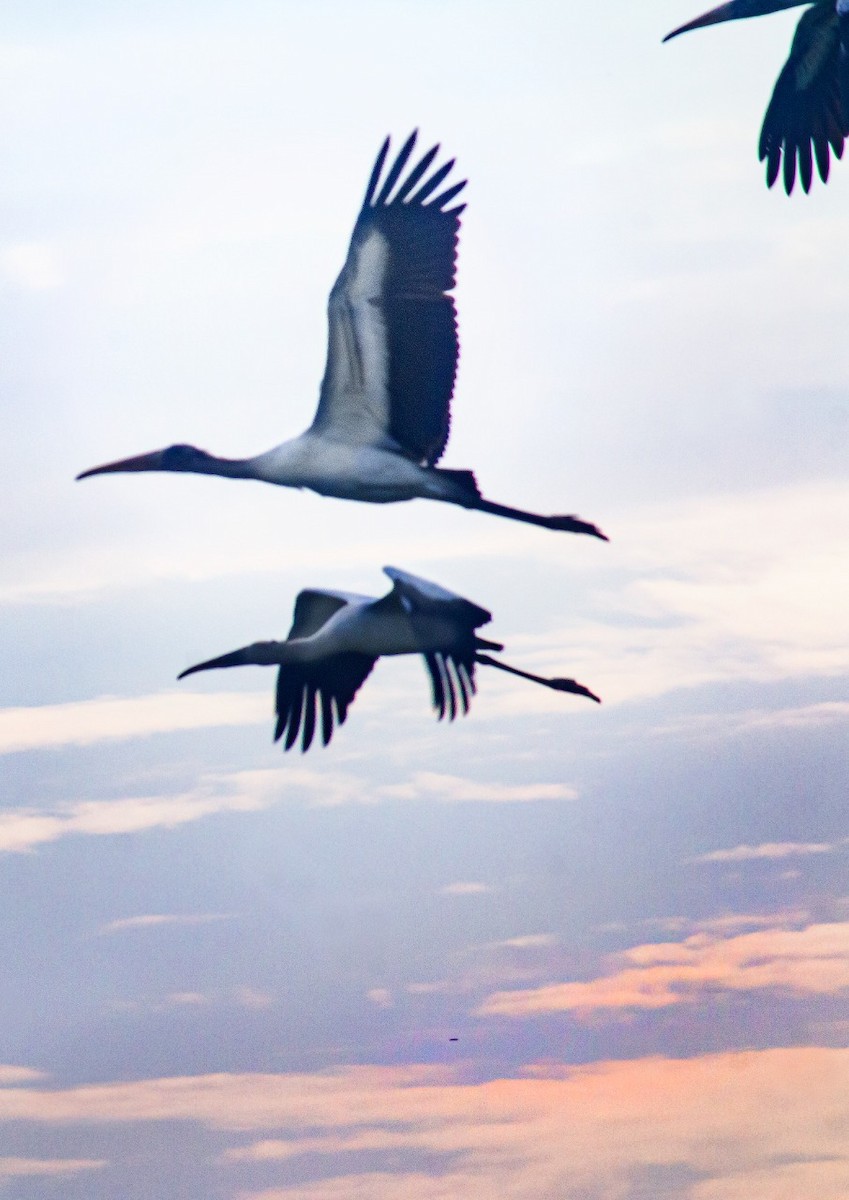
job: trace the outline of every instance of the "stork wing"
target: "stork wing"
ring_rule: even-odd
[[[363,602],[371,602],[372,598],[348,593],[317,589],[305,589],[300,592],[296,598],[293,615],[293,623],[288,635],[288,640],[309,637],[318,632],[337,611],[348,605]]]
[[[432,582],[387,565],[383,571],[393,582],[393,590],[386,599],[396,599],[403,603],[408,612],[433,610],[439,608],[467,625],[470,631],[492,621],[492,614],[474,603]]]
[[[274,741],[286,734],[284,745],[286,751],[291,749],[302,729],[301,747],[303,752],[310,748],[316,728],[317,706],[320,710],[323,745],[327,745],[331,739],[335,721],[338,726],[345,722],[348,709],[360,687],[373,669],[376,659],[358,653],[346,653],[331,656],[314,662],[282,665],[278,674],[276,693],[277,722]]]
[[[838,159],[842,156],[845,138],[849,132],[849,122],[840,84],[841,56],[839,17],[832,2],[816,4],[805,12],[799,21],[788,60],[780,74],[766,112],[759,142],[759,158],[767,164],[767,184],[772,187],[783,167],[783,183],[788,196],[792,191],[798,169],[804,191],[809,192],[813,174],[812,150],[821,180],[827,182],[830,162],[829,147]]]
[[[448,293],[454,287],[459,216],[465,205],[449,206],[466,181],[439,190],[454,164],[450,159],[424,180],[440,148],[435,146],[404,176],[417,137],[415,131],[406,141],[380,185],[391,142],[387,138],[376,160],[343,268],[331,292],[328,305],[329,331],[327,362],[313,429],[340,441],[357,444],[390,444],[424,466],[436,464],[447,444],[458,351],[455,302]]]

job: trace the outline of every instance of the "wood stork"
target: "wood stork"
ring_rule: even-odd
[[[472,471],[436,468],[449,437],[450,411],[459,347],[453,290],[460,214],[466,205],[451,203],[466,185],[464,180],[440,190],[454,164],[453,158],[429,174],[440,147],[435,145],[404,175],[418,136],[413,132],[384,176],[391,141],[387,137],[374,164],[344,265],[328,299],[329,337],[326,364],[316,416],[307,432],[255,457],[234,460],[217,457],[189,445],[180,445],[95,467],[76,478],[114,472],[163,471],[201,473],[260,480],[289,487],[308,488],[323,495],[377,503],[429,498],[552,529],[587,534],[607,540],[596,526],[572,516],[544,516],[492,502],[482,497]]]
[[[766,112],[759,140],[759,161],[766,161],[766,183],[772,188],[781,170],[786,193],[792,192],[798,170],[804,192],[809,192],[812,182],[814,157],[822,182],[828,181],[831,150],[838,159],[842,157],[845,139],[849,132],[849,6],[846,0],[816,0],[798,22],[789,57],[779,76]],[[667,41],[683,32],[726,21],[762,15],[804,4],[810,0],[729,0],[673,31],[662,40]]]
[[[285,642],[259,642],[193,666],[180,673],[179,680],[198,671],[238,666],[280,664],[276,690],[276,741],[285,735],[284,750],[292,749],[301,731],[302,752],[312,744],[319,707],[323,744],[330,742],[335,723],[341,725],[356,694],[381,655],[422,654],[430,677],[433,705],[440,719],[468,712],[471,697],[476,691],[475,664],[491,666],[558,691],[573,693],[600,703],[599,697],[572,679],[545,678],[508,665],[481,651],[501,651],[502,645],[477,637],[474,630],[492,620],[490,612],[434,583],[392,567],[383,568],[394,585],[382,598],[340,592],[310,589],[300,592],[295,602],[293,623]]]

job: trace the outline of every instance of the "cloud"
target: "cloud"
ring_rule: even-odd
[[[101,926],[98,932],[103,935],[135,929],[150,928],[166,925],[190,926],[232,919],[233,914],[215,913],[207,914],[145,914],[124,918],[119,918]]]
[[[257,811],[272,804],[286,792],[286,777],[282,770],[238,772],[228,776],[211,776],[203,779],[196,789],[182,794],[103,801],[82,801],[59,806],[51,810],[26,808],[11,809],[0,813],[0,853],[24,852],[71,835],[107,836],[143,832],[156,828],[174,828],[216,813]]]
[[[645,505],[638,513],[629,513],[615,533],[620,565],[613,588],[593,590],[594,606],[605,618],[578,617],[560,630],[511,639],[511,648],[527,649],[516,661],[533,671],[562,658],[571,673],[602,695],[607,706],[714,682],[739,680],[772,681],[801,675],[833,676],[849,672],[849,608],[843,602],[845,590],[841,576],[844,548],[849,538],[849,508],[846,483],[814,483],[680,501],[672,508]],[[520,692],[502,685],[497,706],[488,705],[487,716],[553,711],[557,698],[537,689]],[[784,723],[824,723],[847,719],[849,708],[844,701],[785,711]],[[700,717],[688,722],[696,732],[700,730]],[[771,723],[773,715],[765,712],[759,719]]]
[[[413,995],[444,994],[466,994],[512,983],[525,983],[546,976],[557,957],[553,949],[559,941],[555,935],[548,933],[535,933],[470,945],[449,954],[450,973],[447,978],[407,984],[406,991]]]
[[[515,802],[572,798],[574,790],[559,784],[508,785],[480,783],[459,777],[421,773],[407,783],[370,788],[366,780],[351,775],[287,766],[279,768],[204,777],[194,790],[178,794],[99,801],[76,801],[48,808],[22,807],[0,811],[0,853],[24,852],[71,835],[105,836],[145,832],[155,828],[173,828],[217,813],[258,811],[287,795],[318,807],[417,798],[451,801]],[[196,917],[149,914],[111,922],[99,931],[106,934],[124,929],[180,922],[185,924],[224,918],[223,913]]]
[[[194,1007],[207,1005],[210,999],[202,993],[186,991],[188,992],[180,992],[170,993],[167,998],[167,1002],[172,1005],[180,1007],[185,1006]]]
[[[433,1200],[452,1195],[484,1200],[503,1195],[515,1200],[552,1200],[563,1195],[628,1195],[635,1180],[658,1166],[681,1173],[681,1193],[708,1200],[714,1197],[816,1195],[819,1200],[840,1200],[849,1187],[845,1131],[849,1124],[849,1050],[811,1047],[725,1053],[685,1059],[655,1058],[602,1062],[580,1067],[557,1063],[531,1064],[524,1076],[466,1083],[456,1069],[420,1065],[348,1067],[311,1074],[226,1074],[106,1083],[62,1089],[43,1087],[0,1090],[0,1119],[52,1126],[121,1125],[149,1122],[190,1122],[232,1137],[219,1156],[219,1168],[238,1167],[242,1181],[250,1164],[262,1164],[265,1191],[238,1191],[243,1199],[316,1200],[351,1197],[379,1200]],[[274,1163],[288,1163],[285,1183],[274,1179]],[[295,1163],[300,1156],[309,1163],[308,1183]],[[431,1157],[434,1168],[422,1174],[422,1155]],[[785,1190],[789,1178],[801,1184],[796,1192]],[[383,1153],[381,1167],[375,1168],[374,1152]]]
[[[496,949],[504,948],[508,949],[531,950],[548,947],[554,944],[557,940],[553,934],[534,934],[530,935],[523,935],[490,943],[490,947]]]
[[[241,985],[235,989],[234,997],[237,1004],[244,1008],[256,1011],[268,1008],[274,1003],[274,998],[271,994],[259,989],[245,985]]]
[[[70,745],[90,745],[101,741],[144,737],[154,734],[221,726],[255,724],[267,721],[269,716],[269,701],[266,693],[161,693],[133,698],[106,698],[65,704],[1,709],[0,714],[0,754]]]
[[[604,1011],[650,1010],[697,1002],[716,992],[776,990],[794,995],[834,995],[849,990],[849,923],[823,923],[796,930],[774,928],[723,938],[707,932],[696,933],[679,942],[635,945],[617,957],[626,965],[611,974],[584,981],[564,982],[531,989],[498,992],[488,997],[477,1009],[478,1015],[520,1017],[559,1011],[573,1011],[579,1014]]]
[[[322,771],[301,767],[295,767],[285,772],[289,787],[301,787],[310,794],[310,803],[314,806],[325,807],[355,803],[372,805],[382,801],[397,801],[432,800],[445,803],[520,803],[555,800],[559,801],[576,799],[577,793],[574,788],[561,783],[537,782],[516,785],[476,780],[460,776],[430,772],[417,772],[402,782],[374,786],[365,778],[341,772]]]
[[[33,1083],[46,1078],[45,1073],[26,1067],[14,1065],[0,1064],[0,1088],[21,1083]]]
[[[558,783],[505,784],[492,782],[481,782],[456,776],[429,772],[418,772],[406,783],[382,786],[377,790],[380,795],[390,798],[409,800],[431,798],[446,802],[467,802],[504,803],[529,802],[552,800],[573,800],[578,796],[574,788]]]
[[[687,860],[694,864],[719,863],[782,859],[793,856],[802,856],[828,853],[835,850],[837,846],[827,843],[764,843],[753,845],[742,844],[729,849],[719,849]]]
[[[751,913],[732,913],[704,919],[697,922],[688,922],[689,926],[703,932],[716,933],[725,933],[747,927],[803,926],[809,923],[809,915],[805,909],[787,909],[780,912],[763,914]]]
[[[666,721],[653,727],[651,731],[654,735],[684,735],[692,737],[714,737],[718,734],[731,735],[753,731],[790,729],[821,728],[849,721],[849,702],[829,701],[802,706],[771,709],[745,709],[733,712],[707,713],[683,717],[677,720]]]
[[[175,1008],[203,1008],[214,1006],[219,1009],[236,1007],[257,1011],[269,1008],[274,1004],[274,998],[271,994],[248,985],[239,985],[234,987],[203,992],[190,990],[169,992],[156,998],[150,997],[117,1000],[112,1004],[115,1009],[122,1012],[149,1013],[162,1013]]]
[[[460,881],[438,888],[438,895],[458,896],[479,895],[493,892],[495,889],[491,886],[480,882],[468,881]]]
[[[74,1174],[81,1171],[100,1169],[106,1165],[106,1160],[76,1159],[30,1159],[0,1156],[0,1184],[14,1178],[45,1176],[51,1177]]]
[[[385,988],[372,988],[366,994],[368,1000],[373,1004],[379,1008],[385,1009],[393,1006],[393,999],[391,991]]]

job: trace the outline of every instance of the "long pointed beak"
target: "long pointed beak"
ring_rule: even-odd
[[[238,666],[249,664],[252,660],[247,657],[247,648],[243,648],[216,658],[191,666],[179,674],[176,679],[180,680],[194,673],[206,670]]]
[[[729,0],[729,2],[720,5],[672,31],[662,39],[664,43],[685,32],[715,24],[756,15],[770,10],[762,6],[757,9],[747,0]]]
[[[148,471],[154,471],[162,469],[163,451],[158,451],[136,456],[94,467],[83,472],[76,476],[76,480],[81,480],[87,477],[104,473]]]
[[[178,676],[178,680],[198,671],[246,665],[278,665],[283,661],[286,643],[269,641],[254,643],[214,659],[203,662],[186,669]]]

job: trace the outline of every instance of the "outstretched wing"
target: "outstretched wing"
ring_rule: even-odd
[[[437,584],[391,566],[385,566],[383,571],[393,582],[393,590],[386,599],[393,598],[401,602],[408,612],[429,612],[440,611],[460,623],[468,626],[469,633],[492,620],[492,614],[487,610]]]
[[[471,700],[476,691],[475,670],[476,649],[480,643],[473,631],[493,619],[488,611],[441,586],[388,565],[383,571],[393,582],[393,590],[384,600],[402,605],[415,623],[416,616],[441,615],[452,621],[457,632],[450,646],[422,654],[431,682],[433,705],[441,720],[447,713],[451,721],[461,712],[468,713]]]
[[[343,725],[349,707],[360,687],[373,669],[376,659],[356,653],[345,653],[331,656],[315,662],[281,665],[277,680],[276,699],[277,722],[274,741],[280,740],[285,733],[284,750],[290,750],[301,732],[301,747],[303,752],[309,749],[315,733],[317,719],[320,713],[322,740],[325,746],[330,742],[335,725]]]
[[[781,171],[785,190],[788,195],[792,192],[798,170],[804,192],[808,192],[812,182],[814,157],[821,180],[826,183],[829,174],[830,149],[839,160],[843,153],[845,137],[849,134],[849,122],[841,86],[841,46],[839,17],[833,3],[819,3],[807,10],[799,21],[789,57],[778,78],[764,120],[759,143],[759,159],[766,162],[767,185],[772,187]]]
[[[464,181],[439,190],[454,165],[452,159],[428,175],[440,147],[434,145],[411,170],[404,174],[416,141],[415,131],[405,142],[381,183],[390,143],[387,137],[375,163],[343,268],[331,292],[328,305],[329,333],[327,361],[313,430],[353,444],[391,444],[422,465],[435,465],[443,452],[449,436],[450,408],[459,354],[455,302],[448,293],[454,288],[459,216],[465,205],[448,206],[465,185]]]
[[[296,598],[293,615],[293,623],[288,635],[288,640],[310,637],[321,629],[334,614],[345,606],[362,602],[370,602],[372,598],[354,594],[318,589],[305,589],[300,592]]]

